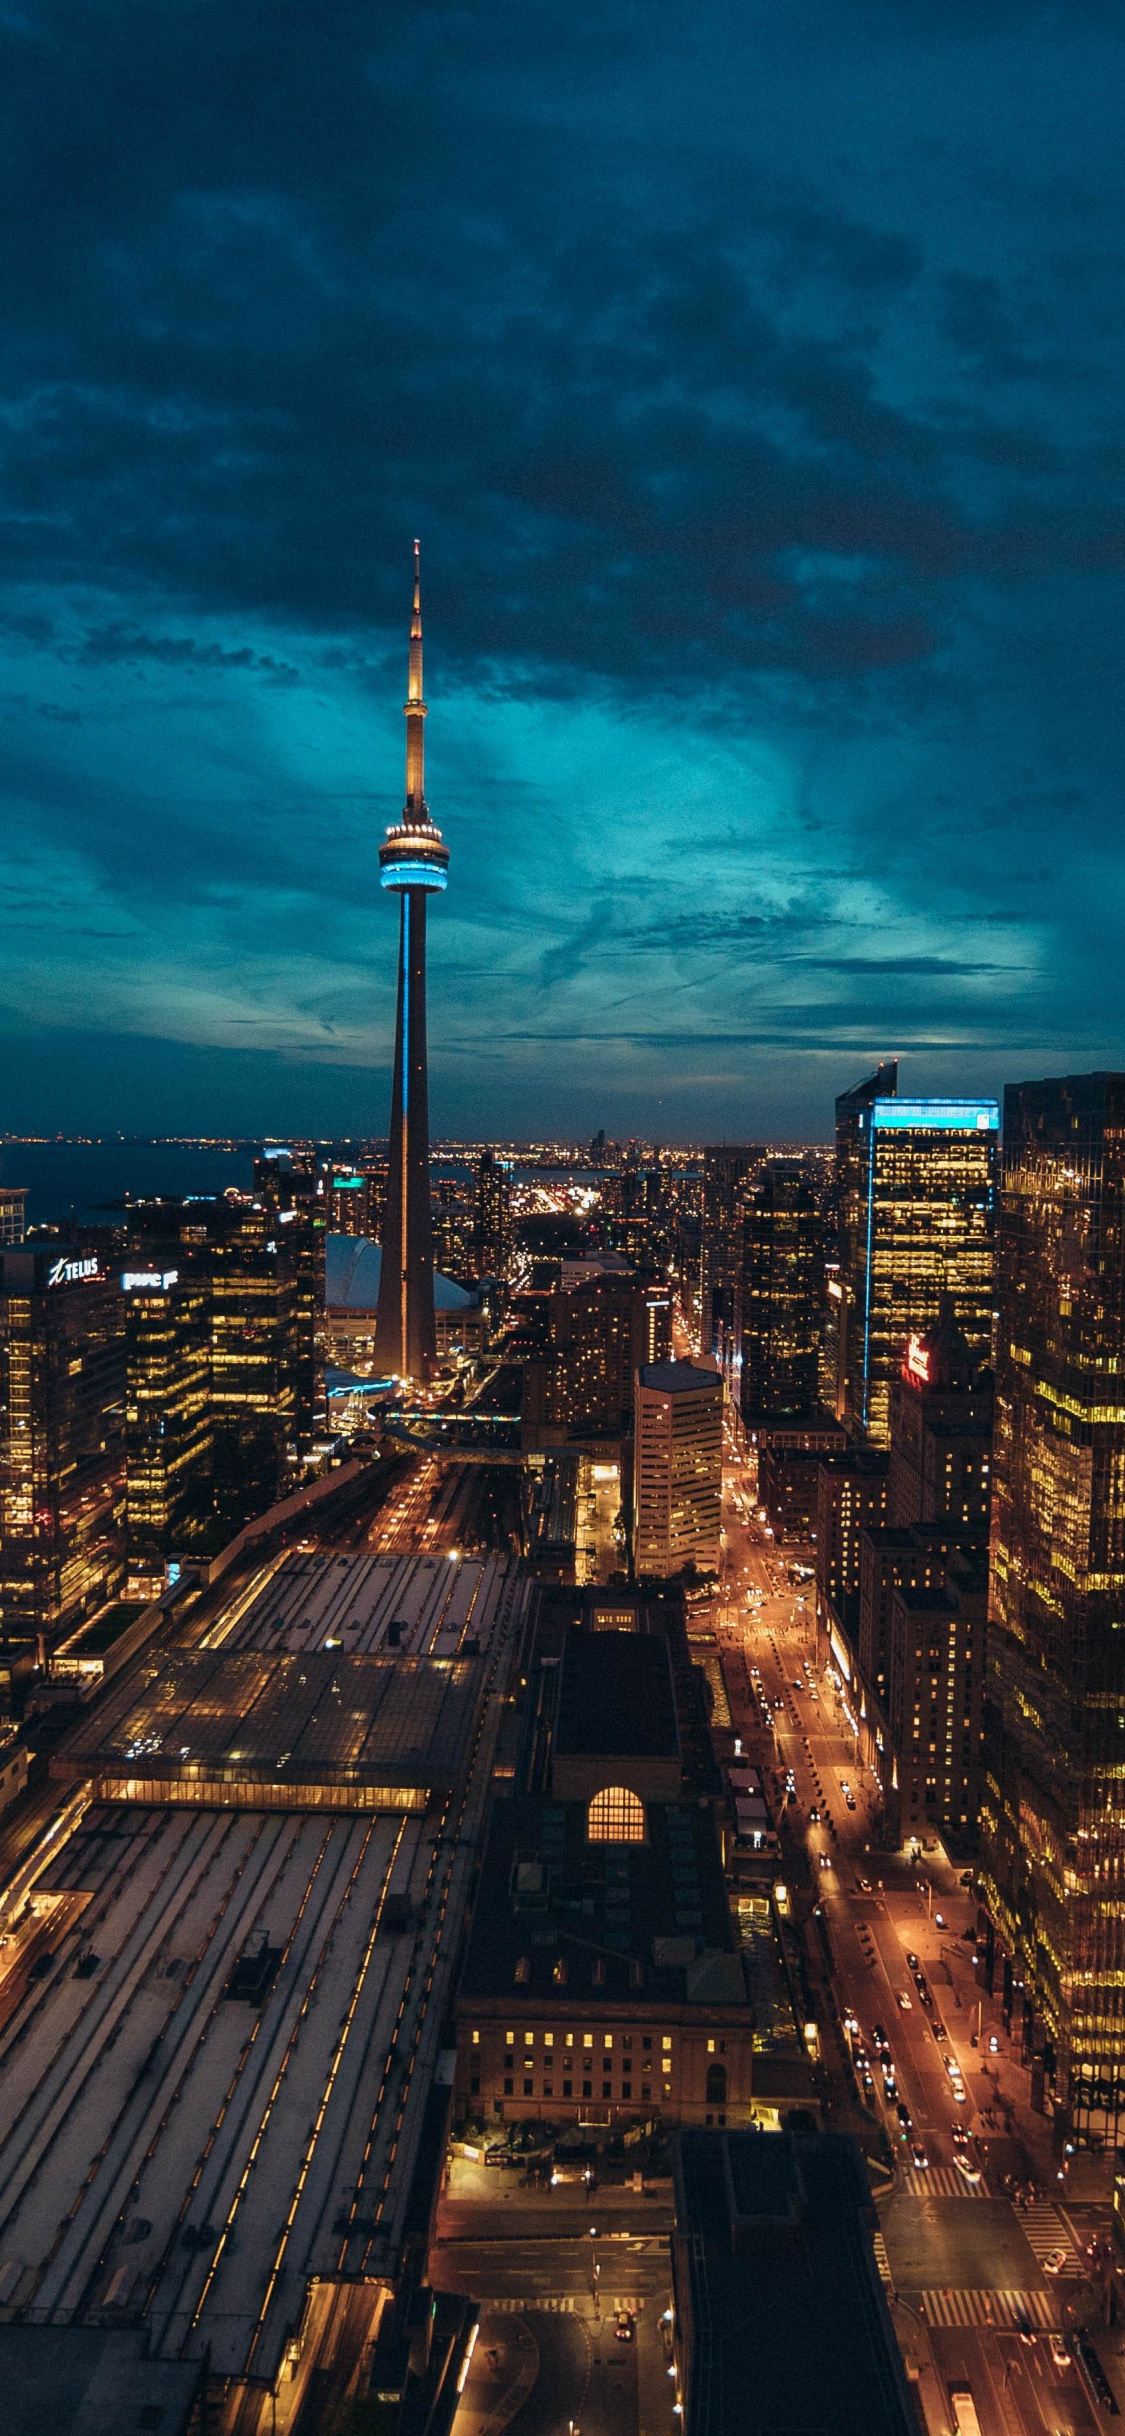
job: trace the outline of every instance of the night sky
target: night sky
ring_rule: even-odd
[[[435,1133],[827,1137],[834,1093],[895,1051],[909,1089],[997,1090],[1009,1079],[1125,1062],[1121,784],[1125,8],[1112,0],[637,0],[504,0],[400,8],[289,0],[2,0],[3,780],[2,1129],[385,1131],[396,917],[375,884],[378,837],[400,808],[411,536],[423,537],[428,799],[453,851],[450,891],[430,923],[431,1097]]]

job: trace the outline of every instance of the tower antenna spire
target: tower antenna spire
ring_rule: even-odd
[[[423,697],[423,654],[420,573],[420,541],[416,538],[413,545],[414,561],[413,599],[410,628],[408,694],[404,709],[407,723],[405,819],[407,823],[430,820],[424,792],[424,723],[427,707]]]

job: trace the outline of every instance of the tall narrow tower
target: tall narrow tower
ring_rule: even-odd
[[[424,719],[419,543],[415,540],[413,605],[409,652],[405,805],[400,824],[389,828],[379,854],[381,887],[399,895],[400,921],[396,1034],[391,1104],[389,1156],[375,1355],[387,1374],[422,1381],[428,1376],[436,1351],[430,1198],[426,1016],[426,896],[446,888],[449,853],[430,815],[424,796]]]

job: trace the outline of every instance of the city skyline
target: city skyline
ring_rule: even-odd
[[[763,8],[714,14],[705,64],[686,15],[667,10],[654,36],[624,10],[590,30],[546,7],[534,38],[381,27],[377,79],[359,17],[278,48],[251,9],[197,11],[189,48],[178,23],[98,34],[61,0],[50,89],[32,21],[4,33],[19,217],[36,235],[7,271],[10,561],[0,604],[7,655],[3,777],[13,812],[0,884],[8,982],[0,1017],[15,1125],[365,1132],[382,1120],[392,1045],[376,908],[375,844],[394,808],[398,569],[420,530],[444,712],[431,775],[461,876],[430,1012],[434,1131],[821,1139],[842,1076],[901,1054],[918,1092],[998,1092],[1009,1080],[1120,1064],[1118,737],[1102,708],[1120,692],[1114,227],[1122,175],[1113,114],[1121,26],[1112,8],[888,8],[822,0],[783,38]],[[228,46],[267,108],[229,113]]]

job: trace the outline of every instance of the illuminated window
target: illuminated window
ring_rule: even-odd
[[[480,2042],[480,2032],[475,2030],[472,2033],[472,2046],[479,2046]]]
[[[644,1805],[635,1794],[623,1787],[611,1786],[605,1788],[594,1797],[588,1808],[587,1827],[588,1841],[618,1843],[644,1842],[645,1836]]]

